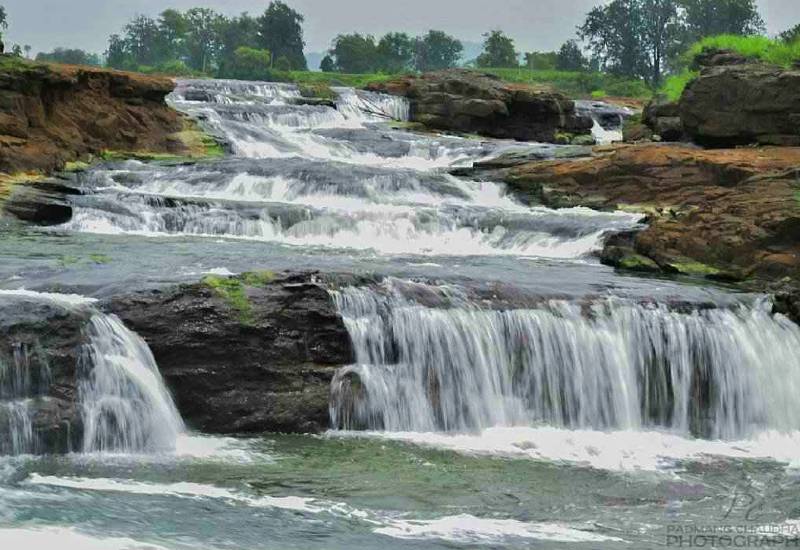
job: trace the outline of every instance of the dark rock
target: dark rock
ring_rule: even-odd
[[[691,70],[699,70],[703,68],[721,66],[741,65],[753,62],[753,60],[732,50],[712,48],[705,49],[695,57],[691,66]]]
[[[207,91],[203,90],[191,89],[187,89],[183,94],[184,99],[188,101],[192,101],[203,102],[209,103],[214,102],[214,98]]]
[[[578,114],[573,101],[558,93],[510,85],[490,75],[466,70],[454,69],[417,76],[405,76],[396,80],[371,85],[370,90],[404,96],[410,100],[412,121],[423,123],[431,128],[479,134],[491,137],[527,141],[556,142],[559,134],[589,134],[593,125],[592,118]]]
[[[721,147],[750,144],[800,145],[800,70],[786,70],[779,67],[759,64],[721,66],[704,69],[698,78],[688,84],[680,101],[680,116],[686,131],[694,141],[703,145]]]
[[[662,98],[657,98],[648,102],[643,111],[642,122],[650,128],[653,134],[659,136],[662,141],[672,142],[687,141],[690,140],[683,128],[683,124],[680,115],[680,106],[678,102],[670,102],[666,101]]]
[[[651,128],[641,122],[629,121],[623,127],[623,141],[626,143],[646,142],[652,140],[654,134]]]
[[[227,298],[207,282],[113,299],[107,306],[148,343],[183,417],[192,428],[214,433],[317,432],[329,428],[329,386],[336,369],[354,361],[351,339],[327,291],[314,282],[314,274],[282,274],[273,281],[249,284],[246,277],[230,280],[239,293],[239,300]]]
[[[89,318],[89,312],[23,296],[10,295],[0,297],[3,315],[0,319],[0,455],[15,452],[62,453],[79,449],[82,438],[82,420],[80,407],[77,403],[77,383],[81,349],[85,343],[84,328]],[[29,423],[32,437],[31,441],[21,441],[19,437],[25,423]],[[11,436],[12,432],[17,434],[17,443]]]
[[[310,97],[297,97],[291,99],[291,103],[295,105],[318,106],[332,108],[337,108],[336,103],[334,100],[326,98]]]
[[[72,217],[73,212],[72,207],[65,196],[79,194],[79,191],[52,180],[47,180],[30,184],[17,185],[7,200],[2,203],[3,211],[23,221],[45,226],[62,224],[68,222]]]

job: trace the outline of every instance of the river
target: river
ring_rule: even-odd
[[[218,160],[184,163],[127,161],[106,163],[66,177],[83,193],[72,197],[74,216],[64,225],[43,229],[6,220],[0,242],[0,304],[19,299],[90,312],[86,360],[90,368],[79,397],[87,427],[81,451],[65,456],[36,455],[24,401],[12,399],[23,388],[47,379],[47,372],[30,377],[12,365],[0,365],[0,405],[7,407],[12,436],[0,449],[0,548],[130,549],[571,548],[652,548],[704,543],[696,537],[749,535],[773,544],[800,534],[797,469],[800,465],[800,328],[772,313],[768,298],[694,282],[624,276],[600,264],[594,255],[608,234],[640,226],[638,215],[522,206],[499,183],[456,178],[448,170],[509,151],[532,151],[544,158],[569,155],[569,147],[407,132],[408,105],[401,99],[341,88],[336,106],[305,105],[294,85],[221,81],[183,81],[170,101],[227,143],[231,153]],[[357,363],[338,371],[331,388],[331,429],[326,434],[232,438],[204,436],[184,426],[145,342],[113,316],[96,309],[96,301],[118,293],[256,269],[308,269],[379,276],[381,283],[329,288],[356,349]]]

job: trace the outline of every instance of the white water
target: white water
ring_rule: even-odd
[[[79,296],[17,290],[0,293],[5,298],[37,301],[63,308],[72,315],[89,315],[85,331],[85,340],[77,370],[78,401],[82,411],[83,438],[82,451],[87,452],[145,452],[174,450],[178,436],[184,431],[183,423],[165,386],[151,352],[143,340],[124,326],[115,316],[104,314],[92,308],[93,301]],[[0,452],[15,455],[35,452],[38,445],[32,418],[37,408],[48,404],[52,374],[46,362],[39,360],[36,368],[28,355],[37,344],[19,343],[15,345],[13,362],[0,362],[0,429],[8,436],[9,444],[0,446]],[[1,422],[5,416],[5,427]]]
[[[597,249],[607,233],[635,227],[639,216],[624,213],[602,214],[583,209],[559,210],[524,207],[507,194],[503,185],[491,182],[471,182],[451,176],[439,170],[462,161],[472,161],[518,145],[441,136],[422,136],[388,129],[382,122],[408,119],[408,103],[401,98],[337,87],[337,108],[293,104],[299,97],[296,87],[255,83],[191,81],[182,83],[174,96],[175,105],[190,113],[204,116],[207,124],[232,144],[235,158],[209,166],[156,167],[133,163],[90,174],[94,193],[76,199],[74,218],[61,229],[90,233],[158,237],[184,236],[240,239],[276,243],[295,248],[318,248],[362,251],[385,255],[472,256],[520,256],[560,259],[580,259]],[[185,101],[185,96],[199,93],[210,102]]]
[[[331,415],[334,427],[379,429],[391,432],[471,431],[499,427],[547,425],[581,429],[644,430],[655,426],[684,435],[694,434],[727,439],[749,438],[769,429],[788,433],[800,427],[800,406],[795,398],[800,388],[800,328],[781,316],[772,315],[767,302],[730,309],[672,311],[663,305],[643,305],[612,299],[583,304],[549,301],[533,309],[491,310],[474,301],[434,288],[412,289],[419,294],[440,295],[446,304],[437,308],[425,306],[390,283],[385,289],[349,288],[332,293],[356,347],[357,364],[340,370],[332,385]]]

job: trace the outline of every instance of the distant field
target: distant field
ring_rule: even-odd
[[[643,81],[622,78],[602,73],[562,71],[554,70],[535,70],[520,68],[488,68],[481,71],[496,75],[509,82],[524,83],[547,86],[571,96],[582,97],[595,97],[614,96],[638,98],[649,98],[653,93]]]

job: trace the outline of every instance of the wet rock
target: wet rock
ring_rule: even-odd
[[[80,407],[77,402],[77,382],[82,347],[85,343],[84,328],[89,318],[88,311],[64,307],[45,301],[17,296],[0,296],[3,315],[0,319],[0,454],[17,453],[63,453],[80,448],[82,437],[82,420]],[[31,428],[26,434],[26,426]]]
[[[232,279],[213,277],[200,283],[113,299],[107,306],[147,342],[186,422],[195,429],[215,433],[316,432],[329,428],[328,407],[330,382],[336,370],[354,361],[350,337],[327,291],[315,281],[312,273],[272,275],[250,275]]]
[[[716,66],[704,69],[698,78],[688,84],[680,101],[680,117],[686,131],[695,142],[708,146],[723,147],[756,143],[789,146],[800,145],[800,69],[787,70],[774,66],[759,64]]]
[[[642,118],[642,122],[651,129],[653,135],[659,136],[661,140],[667,142],[688,141],[689,137],[684,130],[682,121],[680,117],[680,107],[678,102],[671,102],[667,101],[662,98],[657,98],[650,101],[644,108]]]
[[[532,162],[511,168],[505,178],[510,191],[523,201],[556,207],[585,206],[606,210],[623,208],[646,213],[649,226],[626,245],[609,241],[604,257],[605,263],[621,267],[626,257],[630,268],[649,269],[654,266],[630,254],[648,258],[666,272],[730,281],[748,278],[771,281],[800,276],[800,222],[798,214],[797,183],[800,179],[800,148],[749,148],[726,150],[707,150],[667,144],[617,145],[597,152],[592,159]]]
[[[493,76],[472,71],[452,69],[418,76],[405,76],[396,80],[370,85],[371,90],[407,97],[410,101],[412,121],[423,123],[431,128],[477,134],[493,137],[526,141],[557,142],[557,134],[590,134],[593,123],[590,117],[578,115],[574,102],[559,93],[534,89],[505,83]]]
[[[20,220],[39,225],[45,226],[62,224],[68,222],[72,217],[73,209],[67,198],[70,195],[80,194],[77,190],[54,180],[47,180],[15,186],[12,193],[2,204],[4,212],[13,216]]]

